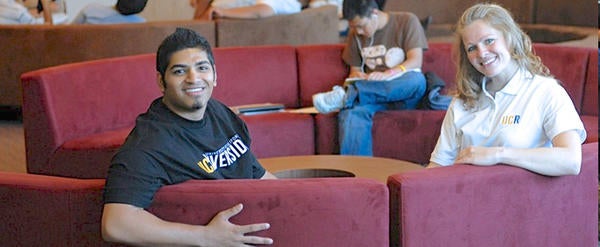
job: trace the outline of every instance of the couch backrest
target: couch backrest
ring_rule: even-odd
[[[308,8],[303,10],[299,13],[287,15],[279,15],[261,19],[249,20],[220,19],[216,20],[216,30],[218,45],[220,47],[259,45],[279,45],[324,44],[339,43],[339,37],[337,7],[328,5],[317,8]]]
[[[342,58],[343,44],[331,44],[329,45],[309,45],[299,46],[296,48],[298,63],[298,79],[300,91],[300,104],[303,106],[312,106],[312,95],[320,92],[329,91],[335,85],[340,85],[348,75],[349,71],[349,67],[343,62]]]
[[[548,67],[550,71],[561,83],[570,96],[577,110],[582,113],[584,102],[587,108],[594,108],[588,105],[591,103],[584,101],[584,94],[586,100],[596,98],[595,110],[585,113],[598,116],[598,109],[597,100],[598,96],[597,91],[593,92],[589,91],[584,91],[588,83],[597,85],[597,76],[595,79],[590,77],[588,73],[592,72],[593,66],[597,72],[597,64],[590,67],[590,51],[593,50],[597,52],[596,49],[579,47],[557,45],[536,43],[534,46],[535,53],[541,58],[543,63]],[[588,78],[592,79],[591,82]]]
[[[598,116],[598,97],[597,93],[598,83],[598,66],[597,68],[598,55],[597,50],[592,48],[539,43],[534,43],[534,52],[541,58],[543,63],[549,68],[551,73],[560,81],[570,96],[576,108],[581,114]],[[423,72],[432,71],[446,82],[446,90],[452,90],[456,89],[455,77],[456,71],[456,66],[451,57],[452,44],[448,43],[430,43],[428,50],[424,52],[423,65]]]
[[[594,1],[584,0],[557,0],[553,1],[541,0],[496,0],[495,2],[510,10],[516,20],[521,23],[556,24],[574,26],[580,26],[597,27],[596,17],[598,7]],[[385,6],[385,11],[407,11],[415,13],[418,17],[422,18],[428,16],[433,16],[433,23],[440,24],[455,24],[464,10],[476,3],[484,1],[472,0],[448,0],[444,1],[428,0],[387,0]]]
[[[240,203],[244,203],[244,210],[231,219],[238,224],[245,224],[267,222],[271,224],[270,229],[255,234],[274,238],[273,246],[292,247],[319,246],[352,246],[389,247],[389,204],[388,192],[385,185],[373,180],[361,178],[314,178],[312,179],[289,179],[250,181],[246,180],[192,181],[177,185],[165,187],[159,190],[149,210],[163,219],[192,224],[206,224],[217,212]]]
[[[262,103],[281,103],[288,107],[298,107],[298,97],[297,66],[295,48],[291,46],[253,46],[251,47],[238,47],[220,48],[214,49],[218,85],[213,92],[213,97],[230,106],[247,104]]]
[[[54,152],[67,141],[109,131],[133,126],[136,117],[147,109],[151,101],[161,95],[157,83],[154,54],[142,54],[67,64],[34,71],[23,74],[22,78],[23,96],[23,118],[28,167],[45,167]],[[293,46],[256,46],[243,48],[214,48],[218,85],[212,94],[215,98],[231,106],[255,103],[281,103],[290,108],[298,106],[298,94],[296,52]]]
[[[482,1],[474,0],[448,0],[444,1],[428,0],[387,0],[385,6],[385,11],[406,11],[415,13],[419,18],[423,18],[427,16],[432,16],[433,23],[440,24],[455,24],[460,17],[464,10],[476,3]],[[535,0],[496,0],[495,2],[511,10],[516,20],[517,20],[521,23],[531,23],[533,19],[534,7]]]
[[[270,229],[255,234],[274,238],[274,246],[294,247],[315,246],[356,246],[389,247],[389,197],[386,185],[370,179],[352,178],[317,178],[312,179],[259,180],[196,180],[161,188],[156,194],[153,202],[148,210],[165,220],[193,224],[206,224],[219,212],[240,203],[244,205],[243,211],[230,220],[237,224],[270,223]],[[102,197],[104,179],[79,179],[16,173],[0,172],[0,199],[5,200],[0,205],[0,238],[3,246],[126,246],[104,242],[101,237]]]
[[[582,150],[583,156],[580,175],[554,177],[544,176],[516,167],[505,165],[487,167],[459,164],[447,167],[406,172],[393,175],[388,178],[388,186],[390,190],[391,238],[391,246],[415,247],[420,246],[464,246],[468,238],[468,246],[596,246],[598,230],[598,143],[583,144]]]
[[[0,235],[2,246],[114,246],[101,240],[100,225],[102,211],[102,191],[105,183],[104,179],[75,179],[59,177],[7,172],[0,172],[0,198],[4,201],[0,206]]]
[[[589,49],[588,51],[589,59],[586,80],[585,88],[584,89],[583,104],[581,109],[581,113],[586,115],[599,116],[599,102],[598,100],[599,94],[597,93],[600,89],[598,84],[598,80],[600,76],[598,69],[599,69],[599,59],[600,53],[595,49]]]
[[[69,63],[104,58],[149,53],[154,53],[161,41],[177,27],[186,27],[198,31],[208,39],[211,44],[215,44],[215,26],[213,22],[191,21],[167,21],[163,22],[152,22],[136,24],[84,25],[0,25],[0,52],[6,59],[0,60],[0,105],[20,106],[22,99],[19,78],[22,73],[47,67]]]
[[[152,53],[68,64],[34,71],[23,74],[22,78],[23,96],[23,122],[28,166],[40,167],[46,164],[50,155],[61,145],[66,141],[105,131],[132,126],[137,115],[146,110],[152,100],[160,95],[157,85],[155,65],[155,57]]]
[[[440,77],[446,84],[445,91],[451,91],[456,89],[455,77],[456,73],[456,66],[453,60],[451,55],[452,45],[449,43],[429,43],[429,47],[423,54],[423,59],[422,70],[424,73],[428,72],[432,72],[436,75]]]

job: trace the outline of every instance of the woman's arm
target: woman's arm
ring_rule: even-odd
[[[553,147],[547,148],[530,148],[526,149],[522,148],[492,147],[469,147],[463,150],[459,153],[455,163],[468,163],[476,165],[487,166],[493,165],[501,163],[523,168],[537,173],[550,176],[571,175],[575,175],[579,174],[581,166],[581,145],[579,135],[573,130],[561,133],[552,140]]]
[[[191,246],[244,246],[244,244],[271,244],[273,241],[269,238],[244,235],[246,234],[263,230],[270,228],[269,224],[265,223],[246,225],[235,225],[229,222],[229,219],[242,211],[244,205],[240,204],[220,212],[205,226],[184,224],[165,221],[159,218],[145,210],[128,204],[112,203],[104,204],[102,220],[102,236],[106,241],[140,245],[160,246],[163,245],[176,246],[180,245]]]

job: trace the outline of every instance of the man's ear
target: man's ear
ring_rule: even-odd
[[[213,87],[216,87],[217,85],[217,78],[216,65],[213,64]]]
[[[162,76],[158,71],[157,73],[157,84],[161,92],[163,93],[165,92],[165,88],[166,88],[165,82]]]

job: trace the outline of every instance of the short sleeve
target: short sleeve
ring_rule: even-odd
[[[546,100],[547,99],[545,111],[545,116],[543,124],[547,137],[551,140],[561,133],[571,130],[575,130],[579,136],[581,144],[585,141],[587,134],[580,117],[575,108],[569,96],[563,87],[558,84],[556,84],[548,89]]]
[[[445,115],[442,125],[437,143],[431,155],[430,161],[438,164],[444,166],[448,166],[453,164],[455,160],[458,153],[460,136],[455,125],[454,116],[454,110],[456,106],[457,99],[455,98],[451,103]]]
[[[141,151],[119,151],[115,157],[109,169],[104,192],[104,203],[120,203],[129,204],[138,207],[145,208],[149,207],[153,199],[155,193],[163,186],[164,172],[149,155]]]

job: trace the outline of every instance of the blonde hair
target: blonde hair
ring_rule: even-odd
[[[501,32],[505,39],[512,58],[517,63],[520,68],[525,68],[535,75],[552,76],[546,66],[542,63],[540,58],[533,53],[531,39],[519,26],[514,20],[510,12],[499,5],[488,3],[481,3],[468,8],[461,16],[456,25],[455,36],[456,40],[453,49],[453,58],[458,67],[456,78],[458,98],[462,100],[466,109],[473,109],[482,91],[481,85],[484,75],[475,69],[469,61],[465,50],[465,46],[462,40],[462,36],[465,27],[478,20],[482,20],[495,29]]]

